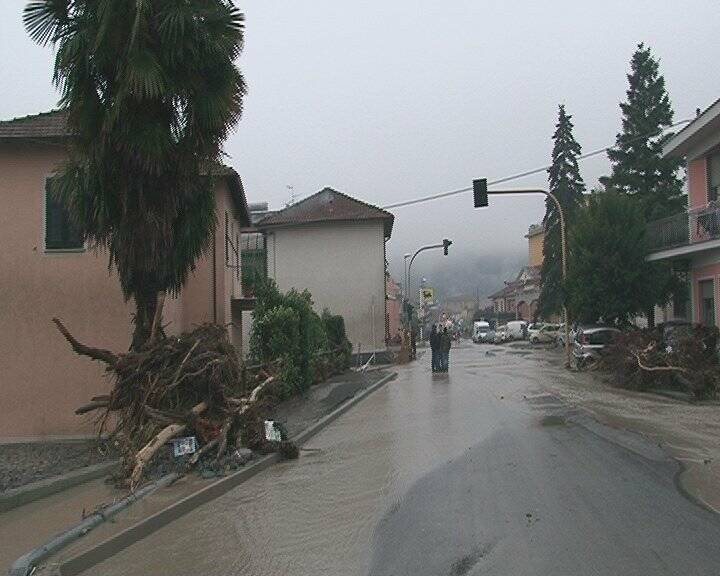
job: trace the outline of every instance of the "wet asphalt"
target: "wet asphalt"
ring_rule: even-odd
[[[658,447],[631,433],[599,425],[583,412],[570,409],[542,388],[559,370],[540,360],[543,350],[463,344],[452,351],[450,374],[445,378],[430,375],[428,354],[399,371],[399,378],[367,398],[313,439],[298,461],[277,465],[92,569],[88,574],[199,574],[428,576],[493,575],[720,575],[720,517],[696,504],[676,487],[679,465]]]

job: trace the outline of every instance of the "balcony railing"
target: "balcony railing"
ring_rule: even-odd
[[[648,235],[649,245],[652,252],[720,238],[720,206],[713,203],[705,207],[694,209],[648,223]]]

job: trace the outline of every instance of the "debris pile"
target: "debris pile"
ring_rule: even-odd
[[[717,350],[718,336],[717,328],[698,325],[692,326],[686,325],[680,330],[637,330],[619,335],[609,347],[607,355],[603,358],[602,366],[612,372],[618,385],[627,388],[640,390],[655,389],[672,389],[684,391],[699,399],[715,398],[720,382],[720,369]]]
[[[105,363],[108,376],[114,381],[110,395],[93,397],[88,404],[77,409],[76,414],[82,414],[97,411],[96,421],[99,434],[108,432],[122,452],[125,477],[132,490],[141,482],[148,464],[163,446],[173,438],[192,435],[196,436],[199,447],[186,462],[188,468],[195,466],[201,458],[205,460],[212,454],[216,463],[242,447],[262,452],[279,451],[289,457],[297,457],[297,448],[285,438],[281,441],[266,441],[263,431],[264,421],[272,407],[274,376],[266,369],[260,368],[252,377],[245,374],[224,327],[212,324],[204,324],[178,337],[156,335],[141,350],[118,354],[106,350],[88,347],[77,341],[57,318],[55,324],[77,353]]]

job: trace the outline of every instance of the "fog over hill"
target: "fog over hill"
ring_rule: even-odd
[[[522,267],[527,264],[527,252],[519,250],[495,251],[489,255],[483,255],[467,251],[451,250],[451,254],[447,257],[440,256],[420,261],[420,255],[413,266],[412,288],[417,289],[421,278],[426,278],[427,284],[436,289],[436,298],[442,301],[445,298],[465,295],[475,297],[477,290],[481,301],[485,300],[488,295],[502,288],[504,281],[514,279]],[[391,266],[390,271],[398,281],[402,280],[404,270]]]

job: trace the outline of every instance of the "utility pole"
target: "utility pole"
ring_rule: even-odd
[[[561,262],[563,283],[567,280],[567,257],[566,226],[563,209],[558,199],[551,192],[540,189],[502,190],[487,191],[487,179],[475,179],[473,183],[474,204],[475,208],[484,207],[488,207],[488,195],[534,194],[543,194],[554,202],[558,210],[560,221],[561,243],[561,249],[562,257]],[[571,345],[569,337],[569,326],[570,320],[566,304],[563,302],[563,316],[565,336],[565,345],[566,367],[570,367],[571,363]]]

